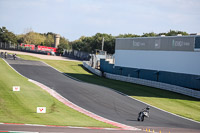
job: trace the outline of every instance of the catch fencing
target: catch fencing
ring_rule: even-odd
[[[90,53],[80,51],[76,50],[64,50],[63,55],[64,56],[65,56],[77,59],[84,60],[89,60],[91,58]]]

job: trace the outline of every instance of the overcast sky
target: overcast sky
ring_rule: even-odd
[[[57,33],[63,36],[71,41],[75,40],[82,36],[91,36],[97,33],[105,33],[115,35],[129,33],[142,35],[140,34],[151,32],[159,33],[162,32],[167,32],[171,29],[185,31],[189,33],[200,33],[200,0],[0,0],[0,27],[5,26],[9,30],[17,34],[21,34],[27,31],[27,29],[32,29],[36,32],[43,33],[52,32]]]

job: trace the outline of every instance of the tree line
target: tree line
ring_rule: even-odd
[[[60,44],[58,48],[59,53],[63,53],[63,49],[70,49],[87,52],[90,53],[94,53],[96,48],[97,49],[102,49],[102,41],[104,37],[104,50],[108,52],[106,53],[112,54],[114,53],[115,47],[115,39],[118,38],[123,38],[142,37],[151,37],[163,35],[168,36],[174,36],[178,34],[187,35],[189,33],[182,31],[169,30],[171,31],[164,33],[156,33],[152,32],[148,33],[143,33],[143,35],[129,34],[120,34],[117,36],[113,36],[110,34],[100,33],[96,33],[95,35],[88,37],[83,36],[78,39],[74,41],[69,42],[66,38],[61,36],[60,40]],[[30,31],[24,34],[16,35],[10,31],[5,28],[7,27],[0,27],[0,42],[3,42],[15,44],[19,43],[32,44],[38,45],[47,46],[51,47],[54,43],[54,39],[55,33],[50,32],[46,33],[39,33],[32,31]]]
[[[117,36],[113,36],[110,34],[106,34],[98,33],[93,36],[89,37],[85,37],[83,36],[79,38],[79,39],[69,43],[71,44],[71,45],[74,50],[85,51],[85,52],[94,53],[95,51],[95,49],[102,49],[102,41],[104,37],[104,50],[108,52],[110,54],[114,54],[115,46],[115,39],[118,38],[125,38],[142,37],[152,37],[164,35],[167,36],[176,36],[177,34],[188,35],[190,35],[187,32],[181,31],[170,30],[169,32],[165,33],[158,33],[158,34],[153,32],[147,33],[143,33],[143,35],[129,34],[121,34]]]
[[[50,32],[46,33],[38,33],[31,30],[24,34],[16,35],[4,27],[0,27],[0,42],[3,42],[15,44],[22,44],[20,43],[29,44],[33,44],[37,46],[38,45],[52,47],[54,44],[54,39],[55,33]],[[61,36],[60,39],[60,44],[58,48],[58,51],[61,52],[64,50],[62,49],[69,49],[69,42],[66,38]]]

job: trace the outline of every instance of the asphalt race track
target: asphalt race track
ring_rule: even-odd
[[[77,105],[96,114],[111,120],[118,122],[135,127],[143,127],[141,128],[149,127],[158,128],[163,127],[161,128],[176,129],[192,129],[200,132],[200,123],[195,122],[182,118],[173,115],[159,110],[155,108],[151,107],[150,112],[150,118],[146,118],[144,122],[137,122],[137,116],[140,110],[147,106],[143,103],[139,102],[113,90],[105,87],[99,86],[78,81],[72,79],[66,76],[52,68],[41,62],[36,61],[32,61],[18,60],[7,59],[6,61],[16,70],[23,75],[28,78],[32,79],[41,83],[53,89],[67,99]]]

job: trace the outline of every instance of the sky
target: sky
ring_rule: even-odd
[[[144,33],[154,32],[156,33],[167,32],[171,29],[172,30],[176,30],[185,31],[189,33],[200,33],[200,0],[0,0],[0,27],[4,26],[10,31],[16,34],[23,34],[27,32],[31,29],[35,32],[44,33],[51,32],[59,34],[67,39],[71,41],[78,39],[82,36],[92,36],[98,33],[102,33],[111,34],[114,36],[121,34],[136,34],[141,35]]]

